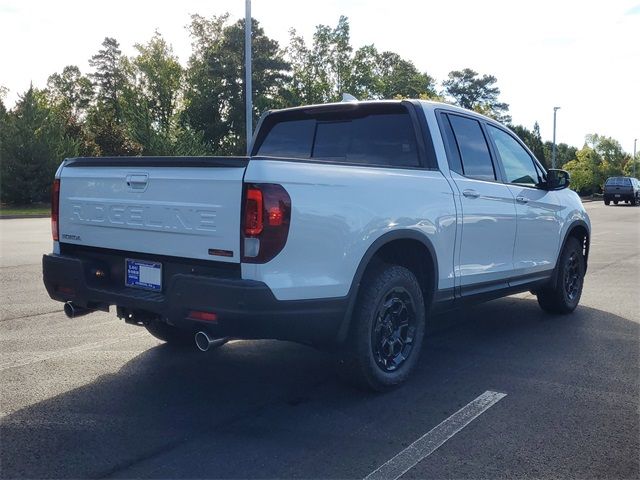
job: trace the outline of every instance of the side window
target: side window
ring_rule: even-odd
[[[505,131],[488,124],[488,131],[495,144],[506,175],[505,181],[508,183],[519,184],[529,186],[537,186],[541,181],[537,170],[534,161],[525,149],[510,135]]]
[[[447,149],[447,157],[450,170],[464,176],[460,155],[452,129],[447,115],[441,112],[440,117],[440,125],[441,129]]]
[[[488,146],[479,122],[473,119],[451,114],[448,115],[453,132],[455,137],[462,163],[463,172],[465,176],[485,180],[496,180],[495,171],[491,159]]]
[[[271,129],[268,135],[261,144],[258,155],[281,157],[309,158],[311,154],[312,145],[315,127],[315,120],[310,119],[306,120],[295,120],[276,123]]]

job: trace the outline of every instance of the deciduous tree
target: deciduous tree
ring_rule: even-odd
[[[133,60],[133,64],[136,68],[137,88],[147,100],[147,104],[152,116],[155,127],[164,132],[169,132],[179,98],[183,71],[177,57],[173,53],[172,49],[157,30],[147,44],[135,44],[138,54]]]
[[[62,73],[55,73],[49,76],[47,83],[48,92],[52,100],[66,110],[78,120],[85,115],[94,97],[94,90],[91,80],[87,77],[81,74],[80,69],[74,65],[64,67]]]
[[[194,131],[201,131],[208,148],[219,154],[241,154],[245,151],[244,74],[244,19],[230,25],[225,25],[227,17],[214,17],[210,20],[195,15],[189,28],[194,42],[194,53],[189,62],[186,82],[184,120]],[[257,21],[253,20],[252,32],[253,80],[253,117],[254,124],[260,112],[283,105],[282,99],[288,65],[277,42],[267,36]]]
[[[509,105],[498,100],[500,93],[500,89],[496,86],[497,81],[496,77],[492,75],[481,75],[469,68],[450,72],[447,80],[443,81],[444,92],[458,105],[464,108],[470,109],[492,117],[502,122],[506,123],[510,122],[511,118],[508,114]]]

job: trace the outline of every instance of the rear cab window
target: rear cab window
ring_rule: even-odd
[[[414,123],[406,107],[398,103],[393,104],[361,104],[356,107],[348,106],[343,107],[298,109],[273,113],[265,118],[251,155],[334,163],[399,167],[420,167],[421,163]]]

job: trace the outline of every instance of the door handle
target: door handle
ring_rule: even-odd
[[[529,200],[525,197],[521,196],[517,196],[516,199],[517,202],[520,203],[528,203]]]
[[[462,192],[464,197],[471,198],[477,198],[480,196],[479,192],[469,189],[467,189]]]

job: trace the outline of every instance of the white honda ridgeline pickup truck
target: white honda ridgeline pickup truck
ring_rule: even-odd
[[[268,112],[262,117],[254,137],[250,157],[138,157],[66,159],[58,169],[54,183],[52,211],[53,253],[43,256],[44,283],[51,298],[64,302],[68,317],[116,306],[118,316],[133,324],[143,325],[154,336],[172,344],[195,343],[202,350],[223,344],[228,338],[289,340],[339,351],[341,372],[362,386],[381,391],[403,382],[417,363],[428,318],[435,311],[525,291],[536,293],[541,308],[552,313],[571,313],[580,301],[589,250],[590,222],[578,196],[567,188],[570,176],[562,170],[546,170],[512,131],[484,116],[448,105],[422,101],[374,101],[317,105]]]

